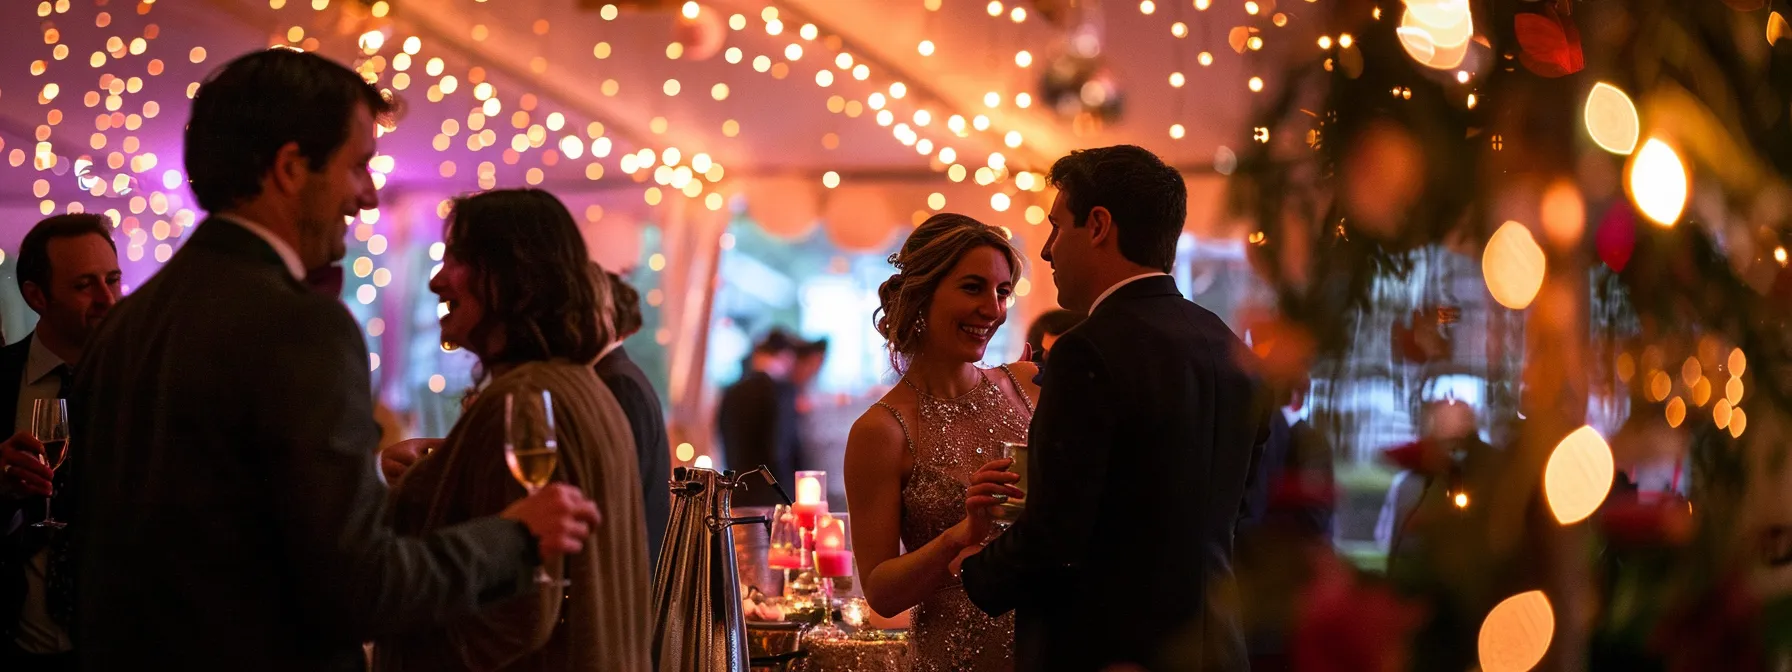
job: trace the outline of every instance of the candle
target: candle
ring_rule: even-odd
[[[805,471],[797,473],[796,488],[796,501],[791,508],[798,518],[798,524],[804,528],[812,528],[816,523],[816,517],[827,513],[828,506],[825,498],[823,481],[826,472],[814,471]]]
[[[768,566],[773,569],[802,569],[807,566],[805,553],[799,548],[791,546],[773,546],[768,553]]]
[[[797,504],[812,504],[821,501],[821,486],[818,478],[811,476],[805,476],[797,481]]]
[[[823,577],[843,577],[852,575],[852,552],[846,549],[844,524],[840,520],[830,517],[824,517],[817,525],[815,537],[816,557],[816,570]]]

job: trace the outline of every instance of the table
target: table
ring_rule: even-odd
[[[748,638],[751,655],[757,658],[768,654],[800,649],[807,654],[787,664],[752,668],[776,672],[907,672],[912,667],[908,640],[901,634],[884,635],[875,639],[853,638],[821,638],[809,635],[807,628],[791,624],[754,624],[749,627]]]

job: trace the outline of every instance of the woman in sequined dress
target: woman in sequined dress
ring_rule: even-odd
[[[1037,387],[1031,383],[1037,369],[1026,361],[991,369],[977,368],[991,336],[1006,320],[1008,302],[1021,267],[1020,257],[999,229],[961,215],[941,213],[922,223],[890,261],[899,270],[879,288],[880,306],[875,325],[886,341],[901,382],[856,421],[847,440],[845,483],[863,592],[873,610],[890,617],[914,607],[911,635],[915,670],[1012,670],[1013,615],[992,618],[974,607],[947,568],[952,561],[984,540],[971,538],[963,504],[970,476],[985,465],[1001,467],[1002,442],[1025,442]]]

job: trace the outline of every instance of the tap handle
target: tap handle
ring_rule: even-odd
[[[734,482],[738,485],[745,485],[746,477],[755,474],[761,476],[769,486],[773,488],[786,505],[792,504],[793,500],[788,493],[774,477],[767,466],[763,465],[744,473]]]
[[[762,515],[760,516],[736,517],[728,520],[728,525],[757,524],[762,524],[769,536],[771,527],[771,517]]]

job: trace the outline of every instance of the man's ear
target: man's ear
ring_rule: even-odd
[[[21,294],[30,309],[41,315],[47,308],[47,295],[37,283],[31,280],[21,284]]]
[[[1107,244],[1110,240],[1117,244],[1117,230],[1114,225],[1110,212],[1104,206],[1095,206],[1085,218],[1085,225],[1088,229],[1092,246],[1098,248]]]
[[[288,196],[296,196],[304,186],[312,171],[306,157],[301,154],[297,142],[288,142],[279,149],[269,174],[264,180],[264,189],[270,188],[277,193]]]

